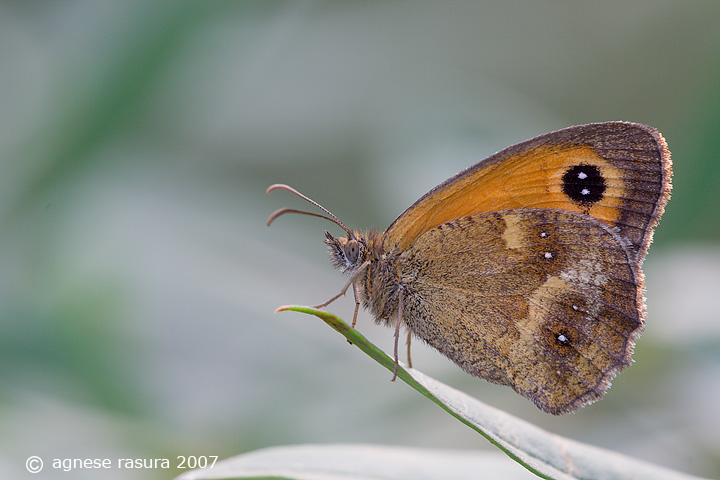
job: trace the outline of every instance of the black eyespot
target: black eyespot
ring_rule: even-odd
[[[344,251],[347,261],[351,263],[355,263],[358,259],[359,253],[359,248],[358,241],[354,239],[349,239],[344,247]]]
[[[547,334],[546,341],[553,350],[558,351],[562,351],[568,348],[578,349],[577,341],[578,337],[578,332],[571,327],[563,325],[557,325],[559,326],[549,327]]]
[[[590,204],[595,203],[601,200],[606,190],[605,180],[599,168],[593,165],[585,164],[579,164],[568,169],[563,176],[562,181],[563,192],[571,199],[576,202],[584,204]]]

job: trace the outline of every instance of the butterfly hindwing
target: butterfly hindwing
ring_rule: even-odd
[[[643,321],[641,281],[633,260],[618,235],[587,215],[550,210],[528,209],[483,214],[447,222],[423,234],[396,262],[405,290],[403,319],[414,334],[447,356],[470,374],[495,382],[508,385],[535,402],[541,409],[554,413],[564,413],[600,397],[608,387],[610,379],[621,369],[629,365],[633,342],[641,330]]]

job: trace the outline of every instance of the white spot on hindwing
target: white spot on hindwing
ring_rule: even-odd
[[[587,174],[583,172],[579,172],[578,174],[578,178],[582,180],[586,179],[587,178]]]

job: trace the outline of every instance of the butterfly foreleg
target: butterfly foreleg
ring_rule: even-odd
[[[354,286],[355,281],[361,272],[370,264],[370,260],[367,260],[362,264],[354,271],[348,281],[343,287],[338,294],[334,296],[327,301],[321,304],[313,306],[312,308],[320,309],[325,307],[336,300],[347,292],[348,288],[352,285]],[[353,326],[354,326],[357,313],[357,304],[358,300],[356,295],[356,308],[355,315],[353,321]],[[357,293],[357,291],[354,287],[354,293]]]

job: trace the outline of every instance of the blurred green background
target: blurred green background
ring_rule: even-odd
[[[477,450],[491,448],[487,442],[388,375],[318,320],[295,313],[272,314],[276,305],[317,303],[334,295],[345,280],[327,262],[322,230],[335,227],[317,219],[288,215],[267,229],[266,216],[280,206],[307,207],[285,192],[263,193],[270,183],[289,183],[329,208],[351,227],[384,227],[428,189],[495,151],[538,134],[576,124],[624,119],[652,125],[664,133],[674,157],[674,192],[646,262],[648,314],[646,331],[636,348],[635,365],[618,377],[604,400],[565,417],[547,416],[510,390],[469,377],[438,354],[415,343],[414,366],[441,380],[554,432],[696,475],[720,477],[720,315],[716,306],[720,277],[720,5],[717,1],[491,2],[372,1],[344,2],[74,0],[1,2],[0,12],[0,478],[29,478],[24,459],[37,454],[46,461],[45,471],[31,478],[99,478],[96,470],[65,473],[48,467],[51,458],[174,458],[178,455],[232,455],[271,445],[353,442]],[[104,470],[101,478],[166,479],[180,472],[174,469],[124,471]],[[376,327],[364,313],[358,327],[385,350],[392,347],[392,330]],[[350,296],[333,304],[330,310],[349,319],[354,305]]]

